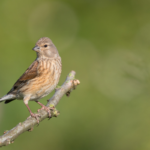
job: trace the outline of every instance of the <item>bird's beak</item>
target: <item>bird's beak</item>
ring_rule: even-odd
[[[35,52],[39,52],[40,51],[40,47],[39,46],[35,46],[32,50],[37,51]]]

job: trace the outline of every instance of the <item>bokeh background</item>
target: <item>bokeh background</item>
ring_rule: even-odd
[[[68,73],[72,70],[76,71],[76,77],[81,83],[76,90],[72,92],[68,99],[65,95],[57,106],[57,108],[61,113],[59,117],[50,120],[46,119],[37,127],[31,132],[27,132],[19,136],[13,144],[2,148],[6,150],[19,150],[34,149],[39,150],[43,149],[60,150],[150,150],[150,8],[150,0],[128,0],[124,1],[116,0],[82,0],[78,1],[72,0],[23,0],[1,0],[0,5],[0,97],[6,94],[11,88],[14,83],[33,61],[36,57],[35,52],[31,50],[38,39],[44,36],[50,37],[58,49],[62,59],[63,69],[59,85],[63,83]],[[0,134],[2,135],[4,131],[10,129],[26,119],[30,115],[23,102],[17,100],[7,105],[0,103]],[[29,105],[34,113],[40,107],[35,103],[30,101]],[[53,93],[41,100],[42,104],[46,104],[46,100],[52,96]]]

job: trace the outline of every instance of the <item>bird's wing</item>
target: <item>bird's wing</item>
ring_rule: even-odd
[[[7,94],[11,93],[15,93],[17,90],[26,84],[26,82],[36,77],[37,75],[37,68],[39,63],[36,59],[25,72],[16,82],[12,88]]]

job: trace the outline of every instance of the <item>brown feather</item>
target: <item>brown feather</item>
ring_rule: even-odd
[[[11,93],[15,93],[16,90],[21,87],[25,85],[27,81],[28,81],[36,77],[37,75],[37,68],[39,63],[37,63],[39,62],[35,60],[25,72],[17,81],[13,86],[13,87],[7,94]]]
[[[30,80],[31,79],[35,78],[37,75],[37,67],[39,63],[37,63],[39,62],[35,60],[31,65],[21,77],[20,77],[18,81]],[[17,83],[17,82],[16,81],[16,83]]]

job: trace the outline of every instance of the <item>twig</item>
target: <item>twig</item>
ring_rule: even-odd
[[[5,146],[14,142],[14,141],[18,136],[26,131],[32,131],[34,126],[38,123],[37,122],[35,118],[29,117],[29,118],[24,121],[25,122],[20,123],[15,127],[8,131],[5,131],[3,135],[1,136],[0,137],[0,147]],[[59,102],[63,95],[75,88],[80,82],[79,80],[75,80],[75,72],[73,71],[71,71],[67,77],[66,80],[61,87],[57,88],[52,98],[48,100],[48,102],[46,106],[55,107]],[[48,115],[46,111],[45,110],[41,110],[38,114],[40,114],[39,122],[40,122],[46,118],[48,118]],[[55,108],[51,113],[53,117],[57,117],[59,114],[59,110],[58,112]]]

